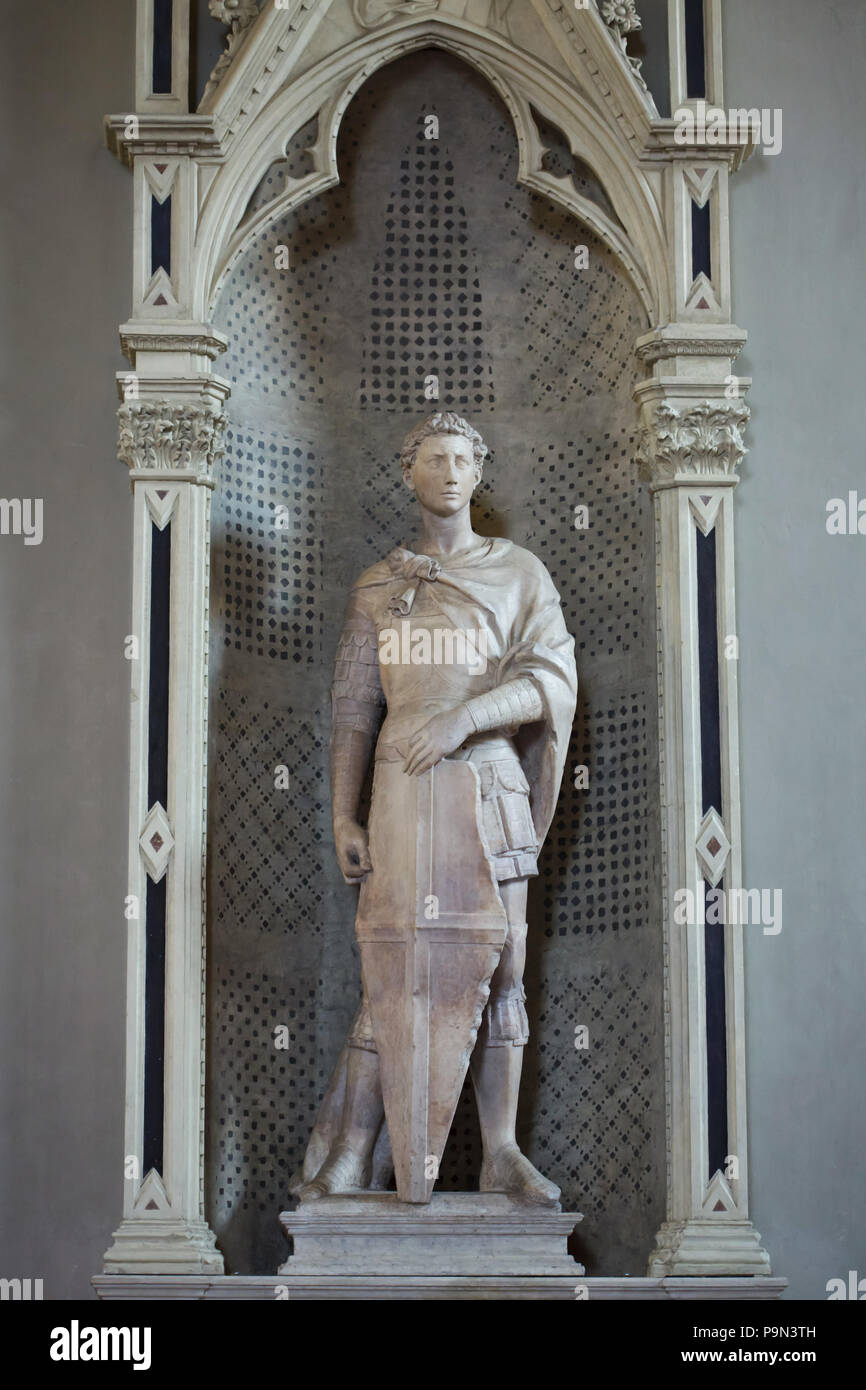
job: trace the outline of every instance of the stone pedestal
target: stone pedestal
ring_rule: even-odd
[[[410,1282],[417,1298],[425,1297],[425,1285],[439,1289],[451,1279],[462,1289],[472,1286],[498,1296],[511,1285],[532,1286],[532,1297],[566,1294],[571,1297],[585,1270],[567,1252],[567,1239],[582,1217],[517,1203],[504,1194],[434,1193],[430,1204],[403,1204],[394,1193],[361,1193],[302,1203],[297,1210],[281,1213],[280,1222],[294,1244],[294,1253],[278,1271],[291,1293],[294,1282],[308,1288],[311,1281],[339,1279],[342,1287],[355,1282],[367,1291],[380,1280],[384,1288],[404,1279]]]

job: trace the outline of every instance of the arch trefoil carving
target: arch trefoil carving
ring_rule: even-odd
[[[711,938],[703,926],[675,924],[675,892],[742,888],[736,660],[726,660],[722,641],[734,635],[734,496],[745,448],[748,382],[733,374],[746,334],[732,322],[728,235],[728,182],[748,150],[735,123],[717,143],[678,144],[675,120],[661,117],[627,44],[640,22],[635,4],[570,6],[561,0],[415,0],[291,0],[209,5],[213,18],[229,23],[228,42],[196,110],[189,107],[190,0],[137,0],[136,111],[106,117],[106,143],[133,172],[135,201],[132,314],[119,331],[131,370],[119,374],[121,459],[129,465],[134,501],[135,628],[142,650],[133,674],[128,894],[141,905],[129,936],[125,1209],[98,1287],[109,1294],[113,1281],[157,1274],[219,1280],[224,1268],[204,1213],[204,901],[210,492],[231,402],[218,363],[227,341],[210,321],[222,286],[239,257],[273,222],[338,183],[337,136],[349,102],[369,76],[408,53],[444,49],[483,75],[508,108],[518,141],[520,181],[575,216],[608,246],[635,287],[648,325],[635,344],[635,408],[641,443],[635,466],[652,494],[655,513],[662,839],[667,1143],[667,1216],[648,1266],[652,1288],[669,1277],[742,1278],[771,1296],[770,1263],[749,1217],[742,926],[731,922]],[[260,207],[252,196],[291,140],[316,118],[309,169]],[[695,103],[686,78],[684,0],[668,0],[671,110]],[[545,169],[545,129],[553,126],[605,191],[603,202],[586,197],[571,177]],[[705,92],[713,104],[723,104],[719,0],[705,0]],[[163,1003],[163,1034],[155,1038],[144,1004],[157,986]],[[162,696],[168,703],[167,752],[156,724]],[[164,949],[164,969],[155,985],[153,960]]]

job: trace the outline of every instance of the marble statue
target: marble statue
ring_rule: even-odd
[[[468,1065],[477,1102],[483,1146],[480,1190],[555,1209],[560,1191],[519,1150],[515,1133],[519,1084],[528,1029],[524,987],[527,890],[556,805],[576,705],[574,640],[566,631],[558,594],[543,563],[511,541],[479,537],[472,529],[469,506],[488,451],[476,429],[453,412],[432,414],[406,437],[401,453],[402,477],[419,504],[422,531],[413,549],[399,548],[361,575],[351,593],[338,650],[332,693],[331,789],[335,850],[346,883],[360,885],[356,928],[361,954],[363,997],[292,1189],[305,1202],[335,1194],[385,1188],[394,1171],[399,1200],[428,1203]],[[368,829],[359,824],[359,798],[374,753],[374,777]]]

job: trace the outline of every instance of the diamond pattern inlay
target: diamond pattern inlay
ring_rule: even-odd
[[[164,809],[158,801],[151,808],[145,821],[139,840],[140,849],[148,874],[154,883],[160,882],[166,871],[174,843],[174,838]]]
[[[718,885],[725,871],[731,847],[721,819],[717,811],[712,807],[704,818],[699,829],[696,847],[705,879],[713,888]]]

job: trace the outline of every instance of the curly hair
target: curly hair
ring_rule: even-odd
[[[405,438],[400,451],[400,463],[404,475],[409,473],[415,461],[418,449],[425,439],[439,435],[461,435],[472,443],[474,463],[480,473],[488,450],[479,432],[464,419],[453,412],[437,412],[413,428]]]

